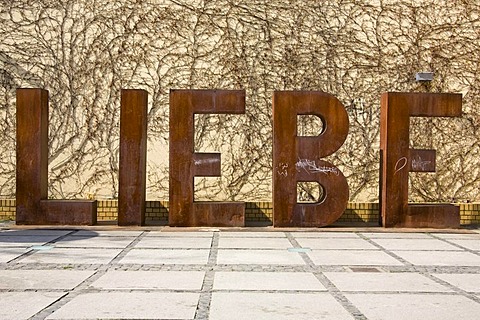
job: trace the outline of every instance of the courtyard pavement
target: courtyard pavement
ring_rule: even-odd
[[[146,227],[142,228],[97,227],[79,228],[23,228],[5,225],[0,232],[0,319],[246,319],[250,320],[267,319],[423,319],[480,319],[480,230],[397,230],[374,228],[279,229],[268,228],[234,229]]]

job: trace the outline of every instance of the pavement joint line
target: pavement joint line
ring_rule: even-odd
[[[107,264],[109,265],[114,265],[118,264],[118,262],[130,252],[143,238],[147,236],[147,234],[151,231],[144,231],[141,233],[132,240],[128,245],[124,247],[122,251]]]
[[[408,266],[414,266],[413,263],[412,263],[397,255],[396,254],[377,243],[375,241],[368,237],[360,233],[356,233],[360,238],[366,241],[372,245],[376,247],[388,255],[399,261],[405,265]]]
[[[55,301],[38,312],[29,319],[33,320],[37,320],[44,319],[57,310],[71,301],[76,297],[84,293],[89,292],[90,285],[105,274],[111,266],[113,266],[129,252],[149,231],[144,231],[134,239],[126,246],[123,249],[120,253],[106,264],[102,264],[93,270],[96,271],[89,277],[82,281],[82,282],[72,289],[67,291],[65,295]]]
[[[50,310],[56,310],[58,304],[58,308],[62,306],[70,300],[69,300],[64,303],[63,303],[66,299],[64,298],[68,297],[69,293],[70,292],[64,291],[65,294],[64,294],[47,306],[29,318],[27,319],[30,320],[42,320],[44,319],[52,313],[54,312]]]
[[[10,260],[6,263],[7,265],[12,264],[12,265],[17,263],[36,252],[36,250],[31,249],[27,249],[28,251],[18,256],[17,257]]]
[[[454,246],[464,251],[466,251],[480,256],[480,251],[473,250],[466,247],[460,245],[454,242],[448,240],[451,240],[439,237],[433,234],[431,236],[438,240],[442,240],[441,241],[453,246]],[[473,240],[475,240],[474,238]]]
[[[315,271],[315,265],[313,261],[306,252],[298,252],[306,264],[308,271],[306,272],[311,272],[322,285],[326,288],[328,293],[352,316],[357,320],[367,320],[366,316],[335,286],[333,282],[328,279],[322,272]],[[293,235],[289,232],[285,232],[287,238],[290,242],[294,248],[302,248],[298,242]]]
[[[428,272],[420,272],[422,275],[439,284],[452,290],[457,294],[465,297],[475,302],[480,303],[480,297],[470,293],[448,282],[436,277],[432,274]]]
[[[207,264],[205,269],[205,273],[200,294],[194,318],[196,320],[204,320],[209,319],[209,315],[212,297],[213,284],[215,275],[215,267],[217,263],[219,240],[220,235],[219,231],[214,231],[213,233],[209,255]]]
[[[0,270],[68,270],[96,270],[102,266],[101,264],[68,264],[46,263],[16,263],[14,264],[4,264],[6,268],[2,268],[2,264],[0,264]]]
[[[480,297],[476,296],[477,295],[468,292],[448,282],[436,277],[432,274],[428,273],[420,273],[431,280],[452,290],[459,295],[463,296],[478,303],[480,303]]]
[[[118,255],[107,263],[97,264],[23,263],[14,259],[4,263],[0,263],[0,270],[90,270],[94,273],[73,289],[4,289],[0,292],[47,292],[66,293],[29,319],[34,320],[44,319],[79,295],[86,293],[122,293],[126,292],[191,293],[199,295],[194,319],[209,319],[210,307],[212,299],[212,292],[245,293],[257,292],[266,294],[273,293],[290,293],[294,294],[311,293],[327,293],[339,303],[356,319],[368,319],[361,311],[346,298],[347,295],[378,294],[392,294],[400,296],[413,295],[460,296],[476,303],[480,303],[480,294],[466,291],[441,279],[436,278],[434,274],[480,274],[480,266],[457,266],[415,265],[403,262],[401,258],[393,256],[397,260],[402,261],[403,266],[393,265],[315,265],[308,254],[303,252],[298,253],[304,261],[305,265],[217,264],[218,244],[220,236],[219,232],[213,232],[207,264],[174,264],[170,265],[158,264],[123,264],[117,263],[150,232],[147,230],[136,237],[117,254]],[[367,268],[371,267],[381,270],[381,272],[421,274],[440,285],[451,290],[450,292],[372,291],[347,291],[338,289],[332,281],[323,272],[352,272],[351,268]],[[201,289],[188,290],[168,289],[109,289],[93,287],[90,285],[109,270],[141,271],[201,271],[205,272]],[[213,290],[213,284],[215,273],[221,271],[230,272],[234,271],[253,272],[307,272],[313,274],[327,290],[245,290],[241,289]],[[361,235],[357,230],[357,235],[377,247],[376,251],[380,250],[392,256],[393,253],[379,245],[367,235]],[[294,248],[302,248],[292,233],[283,231]],[[456,245],[460,251],[480,254],[472,250]],[[66,234],[49,242],[61,241],[58,239],[72,234]],[[429,250],[422,251],[458,252],[459,251]],[[447,240],[440,238],[444,242],[454,245]],[[170,250],[166,248],[152,248],[162,250]],[[329,237],[334,242],[337,237]],[[242,250],[253,250],[253,248],[245,248]],[[270,250],[281,250],[277,249],[266,249]],[[364,249],[363,251],[373,251]]]
[[[421,268],[415,267],[411,273],[417,273],[424,276],[429,279],[436,283],[453,290],[455,294],[463,296],[478,303],[480,302],[480,298],[473,294],[471,294],[447,282],[433,276],[432,271],[436,269],[436,267],[433,268],[433,270],[428,270],[432,268]],[[394,253],[378,244],[371,239],[362,234],[358,234],[361,238],[378,247],[381,247],[383,251],[398,260],[407,265],[412,266],[413,264],[395,254]],[[473,251],[439,237],[431,233],[426,233],[434,239],[441,240],[446,243],[454,245],[460,249],[460,250],[475,253],[471,251]],[[432,251],[451,252],[453,251],[439,250],[414,250],[417,251],[426,251],[430,252]],[[453,266],[454,270],[458,270],[458,268]]]
[[[32,248],[31,249],[32,246],[26,249],[29,250],[19,256],[7,262],[7,264],[12,263],[12,264],[17,263],[29,256],[30,256],[39,251]],[[64,235],[60,235],[57,237],[49,241],[42,244],[43,245],[55,244],[55,242],[59,241],[64,238],[78,231],[79,230],[73,229],[68,231],[71,231]],[[25,247],[20,247],[23,248]]]
[[[410,273],[417,273],[422,275],[435,282],[452,290],[457,294],[465,297],[476,302],[480,302],[480,298],[448,283],[444,281],[433,276],[431,271],[430,268],[423,268],[414,267]],[[361,234],[359,236],[363,239],[376,246],[382,248],[383,251],[406,265],[410,266],[414,266],[413,264],[395,254],[389,250],[383,247],[367,237]],[[435,236],[432,234],[426,233],[435,239],[444,240],[444,239]],[[443,251],[445,250],[421,250],[424,251]],[[460,246],[456,246],[463,250],[466,249]],[[459,268],[454,267],[456,271]],[[452,243],[445,241],[443,241],[450,244]]]
[[[216,272],[225,271],[235,271],[240,272],[244,271],[259,272],[278,272],[279,267],[285,272],[351,272],[350,268],[358,268],[360,265],[320,265],[316,266],[296,265],[256,265],[251,264],[247,265],[215,265],[212,270]],[[454,274],[480,274],[480,268],[475,266],[401,266],[379,265],[361,265],[362,268],[375,268],[386,272],[397,273],[420,272]],[[205,271],[213,268],[208,265],[183,265],[179,264],[165,265],[125,264],[111,265],[109,270],[132,271]],[[58,264],[23,264],[19,263],[14,265],[0,264],[0,270],[78,270],[97,270],[105,265],[81,264],[66,265]]]
[[[349,313],[357,320],[367,320],[366,316],[345,296],[343,292],[338,289],[331,280],[327,278],[323,272],[312,272],[317,279],[327,290],[330,295]]]
[[[67,234],[60,236],[57,238],[47,243],[48,245],[48,243],[52,243],[52,244],[62,240],[67,237],[72,235],[79,231],[78,229],[71,229]]]
[[[350,295],[360,295],[364,294],[381,295],[387,294],[404,295],[410,295],[414,296],[416,295],[420,296],[424,295],[447,296],[458,296],[462,295],[456,292],[443,292],[421,291],[393,291],[389,290],[381,291],[355,291],[343,290],[342,292]],[[475,301],[478,302],[478,300]]]

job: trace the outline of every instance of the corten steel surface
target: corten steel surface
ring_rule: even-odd
[[[96,201],[89,201],[47,200],[48,194],[48,91],[41,89],[17,89],[17,149],[16,204],[17,208],[16,219],[16,224],[47,225],[53,224],[88,225],[96,224],[97,219]]]
[[[16,141],[16,224],[46,224],[46,219],[40,207],[40,200],[47,198],[48,183],[47,179],[48,161],[48,91],[40,89],[18,89],[16,92],[16,124],[17,128]]]
[[[170,146],[169,163],[170,176],[169,180],[170,191],[169,225],[174,226],[244,226],[245,221],[244,214],[244,202],[194,202],[194,176],[220,176],[221,163],[220,154],[216,153],[194,153],[194,114],[206,113],[225,114],[241,114],[245,112],[245,90],[236,91],[224,90],[170,90]]]
[[[97,222],[97,200],[41,200],[40,204],[43,211],[46,215],[46,221],[51,225],[91,225]]]
[[[408,205],[408,180],[409,172],[435,172],[435,150],[418,150],[409,148],[409,133],[410,117],[453,117],[460,116],[462,111],[462,94],[405,93],[383,93],[381,100],[381,180],[380,193],[382,225],[386,227],[415,227],[454,228],[459,227],[460,220],[458,207],[448,204]]]
[[[338,150],[344,142],[348,133],[349,123],[346,111],[342,104],[332,95],[320,92],[299,92],[274,92],[273,101],[274,134],[273,143],[273,194],[274,226],[281,227],[319,227],[328,225],[336,221],[343,213],[347,206],[349,191],[346,179],[341,171],[331,163],[321,159]],[[319,136],[311,137],[297,136],[297,115],[315,115],[321,118],[323,123],[323,131]],[[322,186],[324,191],[323,198],[317,203],[297,203],[297,182],[317,182]]]
[[[122,226],[133,225],[145,225],[146,172],[147,142],[147,105],[148,93],[144,90],[121,90],[120,140],[119,182],[118,215],[118,224]]]

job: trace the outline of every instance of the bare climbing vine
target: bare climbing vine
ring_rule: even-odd
[[[0,196],[13,197],[15,193],[15,89],[19,87],[42,87],[50,91],[49,178],[49,195],[54,198],[115,197],[117,193],[120,88],[143,88],[149,92],[149,113],[148,198],[168,198],[168,89],[192,88],[245,89],[247,98],[246,115],[197,115],[195,143],[197,151],[222,151],[223,173],[222,178],[196,179],[197,198],[253,201],[271,198],[272,146],[272,94],[274,90],[318,90],[334,94],[346,107],[350,120],[350,133],[343,147],[328,159],[342,170],[348,179],[351,200],[375,201],[378,196],[380,94],[387,91],[420,92],[463,92],[464,116],[456,119],[412,119],[411,146],[437,149],[437,173],[410,174],[411,201],[480,201],[480,5],[479,1],[355,0],[330,1],[298,0],[122,0],[2,0],[0,8]],[[415,72],[434,71],[434,81],[429,84],[415,82]],[[315,121],[302,121],[302,130],[314,130]],[[311,190],[302,190],[308,199]]]

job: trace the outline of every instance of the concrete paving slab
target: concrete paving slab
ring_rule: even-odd
[[[361,234],[366,237],[372,239],[433,239],[433,238],[430,234],[424,233],[401,233],[395,232],[397,233],[389,232],[388,233],[376,232],[370,233],[366,232],[362,232]]]
[[[128,271],[110,270],[90,285],[92,287],[104,290],[126,289],[133,290],[139,289],[172,290],[201,290],[205,273],[202,271]]]
[[[378,248],[371,244],[367,241],[360,238],[356,239],[341,239],[343,238],[324,239],[300,238],[296,240],[301,246],[305,248],[318,249],[334,249],[338,250],[349,249],[369,249],[374,250]]]
[[[135,248],[156,248],[160,249],[165,248],[181,248],[185,249],[189,248],[198,249],[204,248],[205,249],[211,248],[212,238],[206,237],[207,238],[199,237],[145,237],[135,245]]]
[[[316,265],[336,265],[357,266],[361,265],[384,266],[399,266],[404,264],[384,252],[376,250],[313,250],[307,254]]]
[[[445,281],[454,286],[471,293],[480,293],[480,274],[433,274],[433,276]]]
[[[477,319],[480,312],[480,304],[462,296],[446,294],[447,295],[431,294],[346,294],[346,297],[370,320],[410,320],[414,319],[431,320],[471,319]]]
[[[444,239],[467,239],[480,240],[480,234],[476,233],[467,234],[459,233],[435,233],[434,236],[437,237]]]
[[[57,290],[71,290],[77,286],[95,273],[95,271],[73,270],[0,270],[0,289],[5,290],[46,290],[50,289]]]
[[[205,249],[192,250],[176,249],[132,249],[118,262],[121,264],[152,264],[156,265],[171,264],[177,264],[184,265],[186,264],[203,265],[207,264],[210,251]]]
[[[240,237],[249,238],[286,238],[286,236],[284,232],[273,232],[275,231],[269,232],[235,232],[223,231],[219,233],[220,238],[242,238]]]
[[[67,236],[56,244],[32,243],[37,249],[13,263],[5,263],[30,250],[24,247],[0,247],[0,319],[25,319],[55,302],[55,297],[36,305],[35,299],[51,293],[63,295],[65,291],[76,287],[73,300],[53,305],[53,315],[42,313],[41,317],[49,316],[53,319],[133,319],[193,319],[200,296],[199,319],[205,319],[212,312],[210,319],[237,319],[245,314],[247,319],[310,319],[351,317],[333,296],[333,292],[328,293],[312,272],[322,272],[342,291],[349,296],[367,296],[364,304],[351,300],[368,318],[386,314],[392,319],[399,319],[399,314],[407,313],[404,318],[424,318],[437,308],[450,308],[450,300],[455,302],[454,309],[445,318],[470,319],[472,314],[468,310],[479,303],[450,290],[455,286],[480,297],[479,273],[473,273],[480,265],[480,256],[451,244],[456,250],[440,250],[429,240],[449,244],[436,238],[438,233],[402,233],[348,232],[298,231],[290,233],[300,244],[315,248],[304,251],[317,266],[306,265],[302,257],[304,253],[287,251],[294,249],[287,240],[288,231],[247,232],[230,231],[201,231],[197,228],[172,228],[179,231],[153,231],[112,227],[112,232],[105,228],[82,230],[19,230],[15,237]],[[407,250],[403,247],[391,251],[406,260],[438,273],[433,275],[446,282],[443,286],[409,267],[402,268],[403,264],[384,250],[377,249],[315,249],[316,245],[328,243],[332,245],[366,243],[360,236],[390,243],[400,240],[416,242],[415,249]],[[454,234],[442,233],[440,238],[475,248],[478,234]],[[207,266],[211,246],[195,250],[199,242],[211,244],[214,232],[218,232],[220,249],[211,251],[217,256],[217,266]],[[120,263],[109,264],[134,238],[144,236],[138,244],[146,248],[129,248]],[[189,247],[189,249],[161,249],[155,246],[169,242]],[[103,275],[88,286],[77,286],[96,271]],[[215,278],[212,287],[208,285],[201,291],[206,272]],[[27,298],[8,298],[5,294],[27,293]],[[245,248],[235,249],[222,248],[229,242]],[[390,317],[388,301],[392,301],[393,310]],[[69,267],[65,270],[65,264],[89,264]],[[193,299],[188,300],[183,294],[194,294]],[[174,314],[179,308],[187,311],[183,314]],[[370,310],[376,308],[384,308],[387,312]],[[329,300],[334,305],[326,305],[321,301]],[[205,306],[212,297],[211,309]],[[27,314],[14,313],[21,308]],[[259,249],[254,246],[269,247],[273,249]],[[423,241],[429,243],[420,251]],[[454,310],[464,310],[468,313],[458,313]],[[162,311],[171,307],[171,313]],[[173,306],[176,300],[181,307]],[[274,249],[281,242],[282,248]],[[7,310],[2,306],[8,301]],[[437,297],[449,297],[441,301]],[[211,271],[197,271],[206,268]]]
[[[177,237],[182,238],[180,237],[197,238],[199,237],[204,238],[212,238],[213,236],[213,232],[205,231],[193,232],[195,231],[189,232],[182,232],[176,231],[178,232],[162,231],[153,231],[146,233],[145,237],[168,237],[175,238]]]
[[[242,238],[220,238],[218,247],[224,249],[228,248],[229,249],[241,248],[242,249],[285,249],[294,247],[287,238],[246,238],[240,237]]]
[[[75,231],[76,230],[62,229],[12,229],[8,230],[0,230],[0,239],[4,236],[54,236],[58,237],[66,235]]]
[[[21,263],[46,263],[69,264],[107,264],[122,251],[119,249],[102,249],[90,248],[86,249],[76,248],[53,248],[52,250],[38,251],[33,254],[28,256],[21,260]]]
[[[286,250],[241,250],[219,249],[217,257],[217,264],[236,264],[243,265],[247,264],[262,265],[304,265],[305,263],[299,254],[294,252],[290,252]]]
[[[6,263],[12,260],[29,251],[31,250],[23,248],[8,248],[0,247],[0,263]]]
[[[54,240],[59,237],[55,235],[43,235],[39,236],[33,235],[22,235],[18,236],[0,236],[0,247],[21,247],[25,248],[36,245],[41,245]]]
[[[324,274],[333,282],[338,289],[342,291],[365,292],[370,292],[375,291],[382,292],[453,292],[450,289],[437,283],[430,279],[420,274],[410,273],[380,273],[354,272],[325,272]]]
[[[250,291],[269,290],[307,291],[326,291],[326,289],[312,273],[304,272],[216,272],[215,275],[213,287],[214,290],[246,290]]]
[[[417,239],[373,239],[373,241],[388,250],[428,250],[457,251],[462,250],[457,247],[440,240],[436,239],[423,239],[420,241]]]
[[[213,292],[210,310],[210,320],[223,320],[227,319],[246,320],[258,319],[269,320],[327,319],[341,320],[354,318],[328,293],[255,293],[257,292],[241,293]]]
[[[392,252],[411,263],[415,265],[449,266],[480,266],[480,256],[474,254],[469,252],[449,251],[394,251]]]
[[[155,319],[193,319],[198,302],[199,294],[193,293],[160,293],[154,292],[150,293],[142,292],[102,292],[98,293],[89,293],[81,294],[46,318],[47,319]]]
[[[351,238],[356,239],[360,238],[357,233],[349,232],[292,232],[291,235],[296,238]]]
[[[79,230],[73,234],[71,234],[75,236],[96,237],[136,237],[143,233],[143,231],[139,230],[110,230],[106,231],[98,230]]]
[[[0,292],[0,319],[28,319],[66,294],[63,292]]]
[[[480,238],[478,239],[451,239],[447,240],[449,241],[456,244],[468,249],[476,251],[480,251]]]
[[[124,248],[128,246],[136,237],[123,237],[101,236],[96,237],[76,236],[68,236],[59,241],[55,242],[54,245],[56,247],[65,247],[88,248]]]

